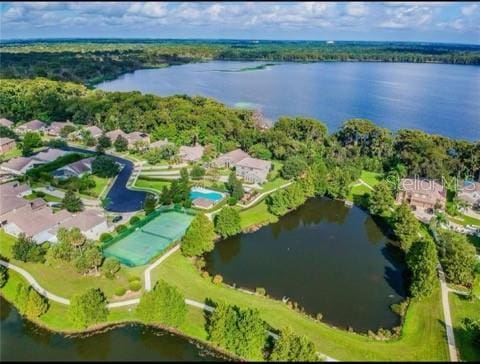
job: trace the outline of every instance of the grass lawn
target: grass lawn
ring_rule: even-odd
[[[261,193],[269,191],[279,187],[289,182],[280,176],[277,176],[277,177],[261,185],[261,189],[258,191]]]
[[[83,195],[89,197],[94,197],[98,198],[102,193],[111,180],[110,178],[105,178],[99,177],[95,175],[92,175],[92,177],[95,182],[95,187],[91,189],[82,192],[81,195]]]
[[[22,155],[22,152],[20,148],[14,148],[14,149],[4,153],[0,153],[1,159],[2,161],[6,161],[16,157],[18,157]]]
[[[160,194],[164,186],[169,187],[170,187],[171,182],[166,181],[162,180],[150,180],[139,178],[138,178],[135,183],[134,187],[141,188],[151,189],[156,190]]]
[[[466,215],[458,215],[460,216],[450,217],[450,219],[451,221],[465,226],[468,225],[472,225],[479,226],[480,228],[480,220]]]
[[[363,170],[360,177],[363,181],[372,187],[373,187],[377,184],[382,180],[382,175],[381,173],[371,172]]]
[[[449,293],[449,299],[451,307],[454,331],[456,342],[460,355],[462,361],[480,361],[480,349],[475,347],[470,333],[466,331],[463,322],[464,318],[469,318],[479,320],[480,318],[480,299],[476,298],[472,301],[467,300],[464,296],[459,295],[455,293]]]
[[[143,281],[143,271],[145,267],[139,267],[131,268],[123,266],[118,274],[116,279],[112,280],[108,279],[103,276],[84,276],[76,272],[72,263],[64,262],[57,262],[52,266],[40,263],[25,263],[12,258],[11,246],[15,243],[15,238],[7,234],[2,230],[0,230],[0,254],[8,258],[10,262],[25,269],[34,276],[41,286],[55,294],[68,298],[91,287],[97,287],[102,289],[108,298],[113,296],[117,288],[122,287],[128,289],[128,278],[133,276],[140,277]]]
[[[248,227],[260,224],[271,223],[278,221],[278,217],[277,217],[269,212],[265,199],[260,202],[252,207],[240,212],[241,224],[241,228],[244,229],[248,228]]]
[[[155,269],[152,275],[154,281],[161,278],[176,286],[189,298],[204,302],[207,298],[216,301],[222,300],[244,307],[253,307],[258,308],[263,319],[275,329],[280,329],[290,326],[298,334],[305,335],[313,341],[319,351],[336,359],[345,360],[429,360],[446,361],[448,357],[439,292],[437,288],[432,296],[422,301],[412,303],[407,314],[402,336],[400,339],[387,342],[377,341],[361,335],[333,328],[325,324],[317,322],[290,309],[283,303],[263,297],[249,295],[222,285],[215,285],[208,279],[202,278],[189,260],[177,252]]]
[[[60,202],[63,200],[60,198],[49,194],[45,194],[45,195],[40,198],[43,198],[45,201],[50,202]],[[33,193],[24,197],[25,199],[29,200],[33,200],[38,197],[39,197],[35,191],[33,191]]]

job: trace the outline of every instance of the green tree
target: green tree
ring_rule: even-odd
[[[82,274],[86,274],[92,270],[98,273],[98,268],[101,264],[103,260],[103,256],[99,248],[95,245],[91,245],[84,250],[75,260],[74,264],[77,271]]]
[[[63,199],[62,200],[62,204],[65,209],[70,212],[78,212],[83,210],[84,206],[82,200],[76,195],[74,191],[70,190],[66,191]]]
[[[298,156],[290,156],[285,162],[281,171],[281,173],[282,177],[286,179],[290,179],[298,177],[308,168],[308,166],[306,162],[302,157]]]
[[[404,203],[397,208],[395,212],[394,218],[393,229],[395,234],[399,240],[401,247],[403,251],[408,252],[413,242],[419,238],[420,227],[418,222],[407,204]]]
[[[144,206],[144,210],[147,215],[155,211],[156,201],[157,203],[156,198],[153,194],[147,193],[145,198],[143,206]]]
[[[86,237],[81,231],[78,227],[75,227],[68,229],[61,227],[57,232],[57,238],[60,244],[64,244],[71,247],[70,250],[66,247],[59,253],[59,258],[63,260],[69,261],[72,257],[73,253],[71,252],[71,248],[80,252],[83,245],[84,246],[87,241]]]
[[[240,218],[239,212],[235,208],[229,207],[224,207],[215,217],[215,231],[223,237],[233,236],[241,231]]]
[[[32,319],[37,318],[47,312],[48,308],[48,304],[47,300],[38,294],[35,290],[30,287],[28,295],[28,301],[24,312],[25,316],[26,316]]]
[[[68,125],[70,124],[63,126],[60,131],[60,133],[59,133],[62,138],[66,138],[68,137],[70,133],[74,132],[76,129],[77,128],[73,125]]]
[[[194,165],[190,173],[191,178],[194,179],[200,179],[204,177],[206,172],[205,168],[202,167],[198,165]]]
[[[387,184],[383,182],[381,182],[374,186],[373,191],[369,195],[368,202],[368,206],[369,210],[372,215],[381,215],[388,211],[392,207],[394,206],[394,199],[391,191]]]
[[[213,240],[215,235],[214,228],[212,223],[205,214],[199,212],[195,217],[186,232],[182,240],[181,247],[182,253],[186,256],[198,256],[213,249],[214,245]]]
[[[100,289],[90,288],[80,295],[77,295],[72,298],[68,310],[68,314],[70,319],[76,326],[85,328],[91,325],[105,321],[107,319],[108,313],[107,305],[105,296]]]
[[[114,258],[106,258],[101,268],[106,278],[110,279],[114,279],[116,274],[121,268],[121,266],[118,260]]]
[[[112,145],[110,138],[109,138],[104,134],[102,134],[97,140],[97,146],[99,146],[103,149],[101,150],[105,150],[111,147]]]
[[[120,135],[119,134],[113,144],[116,151],[118,152],[122,152],[127,150],[128,148],[128,140]]]
[[[289,326],[280,333],[279,338],[275,341],[273,350],[269,358],[270,361],[287,362],[295,361],[304,362],[318,361],[319,359],[316,353],[315,345],[305,337],[295,335]]]
[[[170,326],[178,327],[186,320],[187,309],[184,297],[177,288],[162,280],[157,282],[152,291],[146,292],[143,295],[137,308],[138,316],[144,321],[148,323],[159,323]]]
[[[15,305],[18,310],[20,314],[24,315],[28,306],[29,297],[29,293],[30,287],[23,283],[24,282],[19,282],[16,287],[16,289],[14,301]]]
[[[166,186],[163,186],[162,189],[159,200],[161,205],[170,205],[172,202],[172,197],[170,189]]]
[[[253,156],[260,159],[269,160],[272,158],[272,154],[265,144],[259,143],[257,143],[252,146],[249,150],[249,151],[252,155]]]
[[[23,233],[21,233],[16,240],[12,247],[12,254],[13,258],[19,260],[23,262],[44,262],[45,251],[40,245],[36,244],[32,238],[28,237]]]
[[[438,263],[437,253],[434,242],[430,239],[423,241],[415,241],[411,246],[406,256],[407,266],[411,275],[410,293],[414,297],[427,297],[432,293],[437,281],[437,275],[436,271]]]
[[[120,170],[120,166],[118,164],[115,159],[110,156],[104,155],[99,155],[93,160],[92,165],[92,173],[100,177],[109,178],[113,177],[118,174]]]
[[[36,132],[27,132],[23,137],[21,146],[22,148],[22,155],[27,156],[31,155],[33,153],[33,149],[42,146],[42,140],[40,134]]]
[[[0,288],[1,288],[7,283],[8,279],[8,270],[5,266],[1,265],[0,266]],[[4,257],[0,257],[2,260],[3,258]]]

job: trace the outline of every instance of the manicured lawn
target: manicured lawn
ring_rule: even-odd
[[[22,153],[20,148],[16,148],[14,149],[4,153],[0,153],[1,159],[2,161],[6,161],[13,158],[20,156],[21,156]]]
[[[50,202],[61,202],[62,199],[58,197],[49,194],[45,194],[45,195],[40,198],[43,198],[45,201]],[[33,193],[24,197],[25,199],[29,200],[33,200],[38,197],[39,197],[35,191]]]
[[[254,206],[245,210],[240,212],[241,221],[241,225],[242,229],[252,226],[262,224],[270,223],[278,221],[277,217],[269,212],[265,200],[262,200],[261,202]]]
[[[156,190],[160,194],[164,186],[169,187],[171,183],[171,182],[166,181],[162,180],[149,180],[138,178],[134,186],[134,187],[151,189]]]
[[[382,174],[374,172],[371,172],[363,170],[360,178],[366,183],[372,187],[373,187],[377,184],[382,180]]]
[[[111,179],[109,178],[105,178],[99,177],[95,175],[91,175],[96,184],[94,188],[87,190],[82,192],[82,195],[84,195],[88,197],[99,197],[109,183]]]
[[[463,321],[466,318],[480,320],[480,299],[476,298],[472,301],[467,300],[464,296],[459,295],[455,293],[449,293],[449,299],[451,307],[455,338],[456,342],[462,361],[480,361],[480,349],[474,346],[473,339],[470,333],[465,328]]]
[[[463,225],[474,225],[480,227],[480,220],[466,215],[461,215],[453,217],[452,217],[449,219],[456,223]]]
[[[0,254],[8,258],[10,262],[23,268],[33,275],[40,285],[51,292],[63,297],[70,298],[77,293],[92,287],[97,287],[102,289],[107,297],[112,297],[116,289],[120,287],[128,288],[128,278],[132,276],[140,277],[143,281],[143,271],[144,267],[131,268],[123,266],[118,274],[116,279],[112,280],[106,278],[102,275],[96,276],[91,275],[85,276],[77,273],[72,263],[64,262],[56,262],[52,267],[46,264],[36,263],[25,263],[12,258],[11,246],[15,243],[15,238],[7,234],[2,230],[0,230]]]
[[[267,182],[262,185],[261,186],[260,192],[264,192],[272,190],[281,186],[289,182],[280,176],[277,176],[277,177]]]
[[[429,360],[446,361],[448,357],[439,293],[437,288],[432,296],[419,302],[412,303],[408,311],[401,339],[386,342],[378,341],[371,339],[366,336],[335,329],[325,324],[317,322],[290,309],[283,303],[262,297],[249,295],[222,285],[215,285],[208,279],[202,278],[189,260],[177,252],[159,266],[153,273],[153,280],[161,278],[176,286],[189,298],[204,302],[207,298],[216,301],[223,300],[244,307],[253,307],[258,308],[263,318],[275,329],[281,329],[290,326],[298,334],[305,335],[314,341],[318,350],[336,359],[345,360]]]

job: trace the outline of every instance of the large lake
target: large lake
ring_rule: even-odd
[[[282,115],[300,115],[313,117],[324,121],[332,132],[346,119],[354,117],[367,118],[382,126],[395,130],[402,128],[414,128],[451,137],[473,140],[480,140],[480,66],[470,66],[436,64],[335,62],[327,63],[283,63],[257,70],[240,70],[265,64],[261,62],[238,62],[216,61],[204,63],[196,63],[159,69],[140,70],[122,76],[115,80],[98,84],[98,88],[111,91],[138,91],[160,95],[186,94],[210,96],[232,106],[245,106],[260,109],[266,117],[275,120]]]
[[[299,303],[310,314],[322,313],[324,322],[343,328],[351,326],[357,331],[376,330],[381,327],[391,328],[399,324],[399,317],[390,310],[390,305],[401,301],[405,295],[403,275],[404,270],[399,249],[392,246],[372,217],[357,207],[349,208],[339,201],[317,198],[308,201],[298,209],[280,218],[279,222],[264,227],[253,233],[241,234],[217,243],[214,250],[206,256],[207,270],[212,274],[221,274],[228,283],[253,290],[257,287],[264,287],[268,294],[279,299],[286,297]]]
[[[0,334],[1,338],[0,361],[128,361],[207,361],[220,360],[201,348],[181,337],[172,335],[160,330],[139,325],[134,325],[118,328],[102,333],[86,337],[67,337],[60,334],[52,333],[37,326],[22,318],[13,306],[0,297]]]

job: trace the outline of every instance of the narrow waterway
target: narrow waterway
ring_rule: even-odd
[[[381,327],[391,328],[399,324],[400,318],[390,310],[390,305],[401,301],[405,296],[403,273],[404,269],[400,251],[392,245],[372,217],[357,207],[349,208],[339,201],[319,198],[307,201],[303,206],[281,218],[277,223],[266,226],[253,233],[241,234],[217,243],[215,249],[206,256],[208,271],[212,274],[221,274],[228,283],[253,290],[257,287],[264,287],[268,294],[278,299],[287,298],[296,302],[311,314],[321,313],[325,322],[343,328],[351,327],[357,331],[376,330]]]
[[[220,359],[201,347],[181,337],[173,335],[161,330],[141,325],[133,325],[118,327],[102,333],[84,337],[69,337],[46,330],[22,318],[13,306],[0,297],[0,330],[1,340],[0,361],[133,361],[220,361]]]

